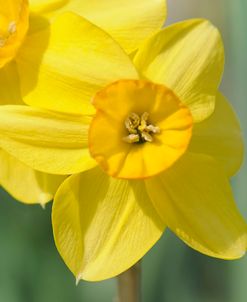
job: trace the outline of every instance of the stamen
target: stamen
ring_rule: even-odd
[[[133,113],[131,113],[125,121],[125,125],[127,129],[129,132],[130,133],[136,134],[137,132],[136,128],[137,128],[140,122],[140,118],[137,114]]]
[[[15,33],[16,33],[17,28],[16,23],[15,21],[11,21],[8,26],[8,27],[7,31],[5,31],[1,33],[0,34],[0,47],[4,47],[5,44],[9,37]]]
[[[132,113],[126,118],[125,122],[125,126],[129,133],[129,135],[123,138],[123,142],[124,141],[128,143],[137,143],[152,142],[153,140],[152,134],[156,134],[160,133],[160,128],[151,124],[148,124],[148,120],[149,114],[145,111],[141,116],[140,118],[138,114]]]
[[[15,33],[17,28],[16,23],[15,21],[11,21],[9,24],[8,29],[8,31],[10,35]]]
[[[137,134],[131,134],[123,138],[124,141],[128,143],[132,143],[139,142],[139,135]]]
[[[6,41],[7,40],[1,37],[0,38],[0,47],[3,47],[5,45]]]
[[[157,133],[160,133],[160,128],[152,125],[151,124],[149,125],[145,128],[148,128],[146,129],[155,134]]]
[[[151,135],[147,132],[143,131],[141,134],[141,135],[144,140],[144,141],[151,142],[153,141],[153,139]]]

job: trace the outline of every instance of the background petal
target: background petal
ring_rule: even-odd
[[[243,139],[239,123],[237,117],[230,104],[221,93],[217,93],[215,112],[207,119],[201,123],[194,124],[192,139],[189,148],[190,151],[197,153],[203,153],[212,156],[220,162],[228,175],[231,176],[235,174],[239,169],[243,160],[244,150]]]
[[[137,73],[130,59],[115,41],[103,31],[85,19],[69,12],[57,17],[50,27],[41,27],[41,30],[29,34],[16,60],[20,77],[21,91],[25,102],[30,105],[41,107],[61,112],[67,112],[78,114],[92,114],[94,110],[90,103],[91,98],[99,88],[119,78],[138,78]]]
[[[193,116],[195,121],[200,121],[208,117],[214,111],[215,96],[221,79],[224,63],[224,51],[222,41],[219,32],[209,21],[197,19],[180,22],[170,26],[159,32],[147,41],[140,49],[137,53],[134,61],[138,69],[146,78],[165,85],[173,90],[186,105],[190,107]]]
[[[55,193],[59,186],[65,178],[65,176],[60,176],[42,173],[34,170],[19,161],[4,151],[0,149],[0,183],[4,188],[7,191],[16,199],[22,202],[29,204],[33,204],[38,203],[42,205],[42,206],[53,199]]]
[[[41,13],[53,16],[64,11],[71,11],[80,15],[86,18],[109,33],[127,52],[131,52],[136,48],[149,36],[162,27],[165,21],[166,15],[166,0],[102,0],[93,0],[89,1],[75,0],[66,1],[62,0],[30,0],[31,10]]]
[[[20,91],[19,81],[19,77],[15,62],[13,61],[6,65],[2,68],[0,68],[0,81],[1,85],[0,94],[0,105],[9,104],[23,104]]]
[[[27,106],[16,106],[6,105],[0,107],[0,147],[32,168],[48,173],[55,174],[69,174],[78,172],[90,168],[95,165],[95,161],[90,156],[87,147],[87,138],[88,126],[92,118],[80,116],[58,114],[44,110],[31,108]]]
[[[245,254],[247,243],[247,227],[235,204],[227,177],[222,171],[221,167],[215,160],[208,156],[186,153],[171,169],[166,171],[158,176],[146,181],[146,185],[149,195],[153,202],[156,209],[163,218],[169,228],[175,232],[183,241],[193,248],[207,255],[219,258],[228,259],[232,259],[241,257]]]
[[[59,189],[55,197],[52,213],[53,228],[56,245],[65,262],[76,277],[78,281],[81,279],[96,281],[112,277],[127,269],[140,259],[154,244],[160,237],[164,229],[164,225],[155,211],[144,187],[144,183],[140,182],[128,183],[130,182],[110,178],[98,168],[96,168],[83,173],[69,177],[62,185]]]

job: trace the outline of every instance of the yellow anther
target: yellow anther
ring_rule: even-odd
[[[8,32],[10,35],[15,33],[17,28],[16,23],[15,21],[11,21],[9,24],[8,28]]]
[[[137,132],[137,128],[140,122],[140,118],[137,114],[133,113],[131,113],[125,121],[125,125],[130,134],[136,134]]]
[[[152,136],[148,133],[149,132],[144,131],[142,132],[141,133],[141,137],[145,140],[143,141],[152,142],[153,140]]]
[[[147,126],[146,129],[150,132],[155,133],[153,134],[160,133],[160,128],[152,125],[151,124]]]
[[[146,112],[144,112],[141,117],[141,120],[146,121],[148,120],[149,114]]]
[[[0,47],[3,47],[6,43],[10,36],[15,33],[17,28],[16,27],[16,23],[15,21],[11,21],[7,26],[6,21],[4,18],[1,18],[0,26],[3,28],[0,28]],[[1,14],[0,16],[1,17]]]
[[[5,39],[1,37],[0,38],[0,47],[3,47],[5,45],[6,39]]]
[[[123,138],[123,142],[124,141],[128,143],[135,143],[139,142],[139,135],[137,134],[129,134],[129,135]]]

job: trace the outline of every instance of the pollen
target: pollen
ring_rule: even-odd
[[[139,143],[137,144],[148,142],[152,142],[153,140],[153,135],[156,134],[160,133],[160,128],[151,124],[148,120],[149,116],[148,112],[144,112],[140,117],[138,114],[131,112],[128,116],[125,121],[125,126],[128,132],[127,136],[123,137],[123,140],[128,143]]]

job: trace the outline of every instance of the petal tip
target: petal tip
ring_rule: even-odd
[[[80,285],[79,284],[82,279],[82,275],[80,272],[76,277],[76,286]]]

